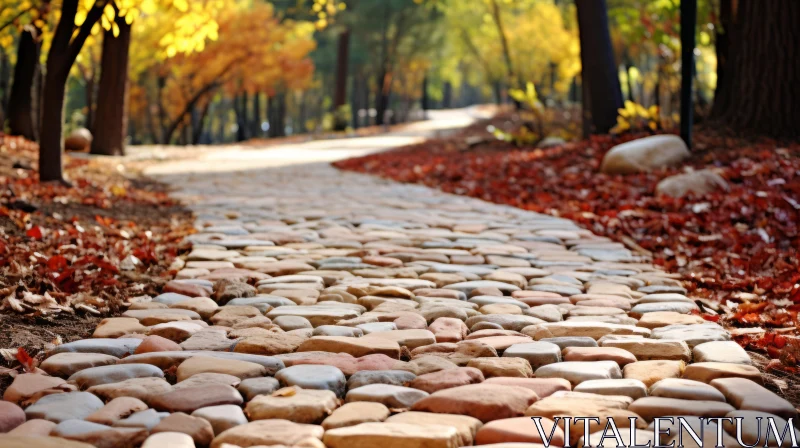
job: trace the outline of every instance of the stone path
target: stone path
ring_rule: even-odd
[[[792,405],[761,386],[761,375],[726,330],[691,314],[696,307],[674,276],[660,271],[617,243],[598,237],[566,220],[336,170],[324,163],[216,173],[178,174],[164,178],[182,187],[178,195],[196,210],[200,232],[190,237],[194,245],[176,277],[157,298],[136,301],[122,316],[103,320],[91,339],[60,345],[49,353],[38,374],[19,374],[0,402],[1,447],[146,447],[449,448],[477,445],[512,448],[541,447],[542,438],[530,416],[538,416],[548,438],[556,416],[599,417],[588,426],[578,421],[566,435],[561,424],[552,434],[554,445],[578,445],[584,433],[601,431],[612,419],[628,444],[630,416],[638,418],[634,431],[639,444],[654,441],[650,423],[664,414],[698,417],[774,416],[780,422],[797,415]],[[725,425],[724,445],[735,446],[735,428]],[[747,426],[743,437],[752,443],[759,431]],[[716,428],[706,428],[704,442],[716,441]],[[675,431],[657,441],[669,444]]]

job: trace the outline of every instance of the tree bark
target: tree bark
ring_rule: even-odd
[[[333,107],[334,117],[334,130],[339,132],[347,128],[347,117],[341,114],[341,108],[347,104],[347,88],[349,51],[350,29],[345,29],[339,36],[338,40],[337,59],[336,85],[334,95]]]
[[[687,146],[691,149],[692,145],[692,132],[694,105],[693,85],[695,70],[695,62],[694,53],[696,40],[695,37],[697,18],[697,0],[682,0],[680,6],[681,28],[680,32],[681,40],[681,75],[680,130],[681,136]]]
[[[7,111],[11,135],[19,135],[31,140],[37,140],[37,121],[34,115],[34,98],[35,80],[39,66],[39,54],[40,50],[39,35],[39,30],[30,25],[25,27],[21,34],[18,48],[17,63],[14,70],[14,76]]]
[[[39,162],[39,182],[55,181],[64,183],[62,158],[63,150],[63,142],[62,138],[66,84],[70,70],[94,25],[100,18],[106,3],[98,0],[88,12],[84,21],[75,34],[74,24],[77,13],[79,0],[63,0],[59,22],[56,27],[47,60],[47,71],[43,93],[40,129]]]
[[[591,119],[592,128],[594,133],[607,133],[616,123],[617,111],[622,105],[622,94],[614,58],[609,31],[606,0],[576,0],[580,40],[582,71],[582,79],[590,101]]]
[[[261,94],[257,92],[253,95],[252,114],[251,113],[252,119],[250,123],[250,135],[254,138],[262,136],[261,124],[262,120],[261,111],[261,101],[260,103]]]
[[[129,78],[128,74],[129,62],[129,53],[131,37],[131,25],[122,17],[115,20],[119,28],[119,34],[116,38],[111,31],[104,31],[102,52],[100,82],[99,82],[96,115],[101,121],[99,126],[93,126],[93,139],[91,149],[91,154],[116,155],[124,155],[128,121],[128,96]]]
[[[727,72],[726,68],[730,52],[731,36],[733,32],[735,20],[735,11],[738,0],[720,0],[719,19],[719,23],[716,28],[715,39],[715,45],[717,60],[717,84],[715,96],[720,101],[715,101],[712,107],[711,115],[719,115],[727,108],[726,98],[722,98],[720,86],[726,84],[727,80]]]
[[[800,74],[800,30],[796,27],[800,20],[800,3],[792,0],[741,0],[733,31],[729,58],[725,67],[725,82],[718,87],[716,102],[721,102],[712,118],[720,124],[741,133],[757,134],[783,139],[797,139],[800,135],[800,129],[797,125],[797,118],[800,114],[800,84],[797,79]]]

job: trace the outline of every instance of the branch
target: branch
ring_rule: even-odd
[[[15,21],[25,14],[35,8],[31,7],[30,7],[24,10],[23,10],[18,14],[9,20],[5,23],[0,25],[0,31],[11,25]]]
[[[100,19],[102,17],[103,11],[109,0],[96,0],[92,7],[88,12],[86,17],[74,39],[70,42],[67,50],[68,66],[73,64],[81,50],[93,27]]]

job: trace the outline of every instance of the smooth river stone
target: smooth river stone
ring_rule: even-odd
[[[335,367],[326,365],[295,365],[281,370],[275,374],[275,378],[279,380],[282,386],[298,386],[304,389],[329,390],[333,392],[339,397],[344,397],[346,388],[346,379],[341,370]]]
[[[354,402],[347,403],[337,409],[328,417],[322,422],[322,426],[327,430],[357,425],[358,424],[370,422],[380,422],[384,421],[389,417],[390,413],[389,409],[383,404],[371,402]]]
[[[374,354],[382,354],[398,360],[400,356],[400,345],[396,342],[388,339],[380,338],[375,338],[369,339],[366,337],[356,338],[329,336],[315,336],[301,343],[297,352],[318,351],[322,351],[334,353],[346,353],[358,357]]]
[[[349,390],[346,396],[346,403],[364,401],[381,403],[390,408],[410,408],[413,404],[429,395],[427,392],[420,390],[408,387],[387,385],[383,384],[372,384]]]
[[[86,392],[71,392],[44,396],[25,410],[27,419],[42,419],[51,421],[57,423],[67,420],[74,419],[82,419],[97,411],[103,407],[104,403],[93,394]]]
[[[716,362],[752,365],[752,361],[747,353],[737,342],[731,341],[713,341],[696,345],[693,349],[694,362]]]
[[[227,404],[240,405],[243,403],[242,397],[236,389],[230,386],[221,384],[187,388],[183,388],[149,398],[149,404],[156,410],[168,412],[183,412],[189,414],[198,409],[210,406],[227,405]]]
[[[183,362],[179,365],[176,374],[177,380],[182,381],[198,373],[220,373],[234,376],[243,379],[265,376],[268,372],[263,366],[251,362],[235,360],[226,360],[222,362],[217,358],[205,356],[194,356]]]
[[[414,373],[402,370],[365,370],[357,372],[350,376],[347,383],[347,389],[353,389],[372,384],[383,384],[388,385],[403,386],[412,381],[417,377]]]
[[[226,445],[231,446],[249,447],[260,446],[290,446],[308,439],[321,439],[325,430],[319,425],[298,424],[284,420],[272,419],[255,421],[229,429],[218,435],[213,441],[210,448],[222,448]],[[315,445],[309,445],[310,448]]]
[[[535,392],[525,388],[482,383],[441,390],[416,402],[412,408],[413,411],[466,415],[473,417],[485,423],[494,420],[523,416],[528,407],[537,401],[538,397]]]
[[[95,367],[82,370],[69,377],[69,382],[73,383],[82,389],[86,389],[95,386],[99,385],[119,382],[134,378],[144,378],[148,377],[157,378],[163,378],[164,374],[159,367],[148,364],[118,364],[114,365]]]
[[[540,378],[563,378],[569,380],[574,387],[584,381],[602,379],[617,379],[622,378],[622,374],[617,363],[612,361],[605,361],[583,362],[572,361],[546,365],[539,368],[535,371],[535,377]]]
[[[275,396],[259,395],[246,404],[245,412],[251,420],[283,419],[298,423],[316,424],[320,423],[332,413],[339,406],[339,401],[333,392],[325,390],[311,390],[295,388],[294,393]]]
[[[649,391],[649,396],[658,396],[662,397],[689,400],[718,401],[725,402],[725,397],[718,389],[708,384],[697,381],[677,378],[665,378],[652,385]]]
[[[503,357],[513,357],[522,358],[528,361],[534,370],[544,365],[561,362],[561,350],[559,346],[548,342],[536,341],[517,344],[512,345],[503,352]]]
[[[381,422],[379,423],[364,423],[359,425],[335,429],[326,432],[323,439],[325,446],[329,448],[373,448],[377,447],[396,448],[458,448],[460,438],[455,428],[448,426],[432,424],[426,425]]]
[[[96,353],[108,355],[120,358],[133,354],[143,339],[131,338],[105,339],[95,338],[91,339],[80,340],[59,345],[48,351],[48,356],[52,356],[59,353]]]

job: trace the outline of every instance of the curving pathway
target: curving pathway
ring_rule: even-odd
[[[656,417],[682,415],[698,430],[699,417],[775,417],[779,423],[797,415],[792,405],[761,386],[761,374],[725,329],[691,314],[697,307],[674,276],[663,272],[621,245],[580,228],[570,221],[335,169],[324,163],[295,164],[376,149],[359,142],[337,140],[302,149],[280,148],[285,159],[269,159],[270,150],[253,159],[211,153],[198,163],[162,165],[151,171],[180,189],[176,194],[195,210],[200,232],[190,237],[194,247],[160,297],[136,300],[122,316],[103,320],[90,339],[57,346],[40,366],[42,373],[18,375],[0,405],[0,447],[161,447],[448,448],[477,445],[512,448],[539,448],[544,436],[557,446],[578,445],[582,436],[594,434],[587,445],[596,446],[609,420],[615,422],[626,445],[632,432],[640,445],[655,441],[650,425]],[[570,425],[566,434],[562,423],[551,433],[555,417],[598,417],[595,421]],[[727,424],[721,433],[725,446],[737,446],[735,428]],[[744,440],[752,444],[759,432],[750,425],[744,428]],[[704,444],[717,441],[715,425],[703,432]],[[674,430],[657,441],[669,444],[677,436]],[[419,138],[431,130],[418,129],[410,138]]]

